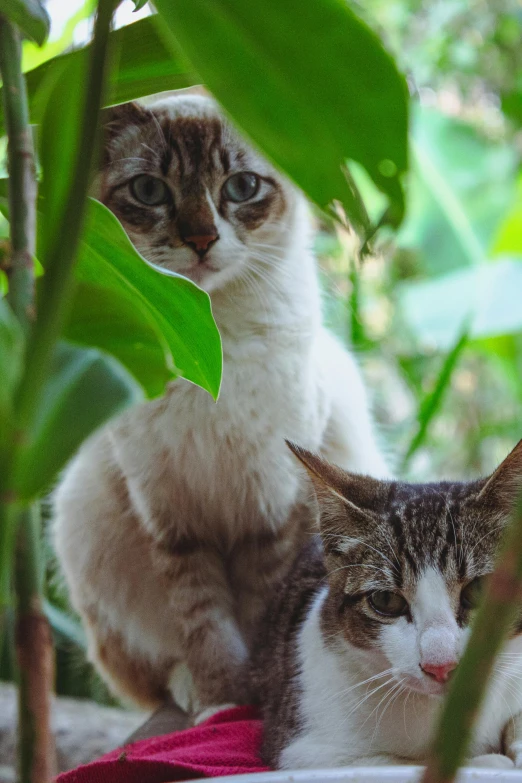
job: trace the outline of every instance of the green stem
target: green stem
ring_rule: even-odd
[[[20,783],[49,783],[57,771],[50,717],[51,686],[53,681],[54,667],[53,642],[42,604],[43,573],[40,561],[40,518],[39,507],[35,505],[28,508],[18,509],[15,580],[16,604],[15,637],[19,684],[18,696],[19,716],[18,750]]]
[[[496,657],[517,615],[522,597],[522,496],[521,492],[512,521],[507,529],[495,572],[491,576],[485,598],[478,611],[469,642],[457,669],[443,712],[433,749],[422,783],[451,783],[465,758],[474,725],[479,713]]]
[[[53,352],[65,319],[73,285],[73,270],[84,219],[88,189],[97,150],[98,124],[98,115],[104,92],[107,61],[108,43],[112,15],[118,0],[100,0],[95,23],[93,44],[90,50],[89,76],[78,147],[79,151],[69,193],[65,201],[65,210],[56,227],[55,236],[44,264],[46,272],[42,281],[42,293],[39,305],[38,328],[32,331],[28,347],[25,373],[21,383],[17,403],[17,424],[22,439],[36,412],[40,395],[47,378]],[[64,237],[64,225],[68,229]]]
[[[21,45],[19,30],[5,18],[0,17],[0,74],[4,85],[3,94],[4,110],[8,140],[8,159],[11,251],[7,270],[9,282],[8,300],[23,329],[27,334],[35,315],[34,306],[34,288],[33,259],[35,250],[36,220],[36,186],[34,156],[31,132],[29,124],[28,107],[25,83],[21,70]]]
[[[39,560],[40,546],[39,514],[36,509],[17,507],[10,496],[0,507],[0,539],[2,546],[0,557],[1,610],[4,615],[10,597],[12,576],[12,555],[16,538],[15,590],[17,602],[15,635],[19,678],[19,762],[21,783],[47,783],[55,774],[54,744],[50,724],[50,696],[53,679],[53,647],[48,622],[42,610],[42,580]],[[8,146],[8,155],[11,253],[8,270],[9,280],[8,301],[27,336],[34,330],[35,309],[34,298],[34,259],[36,230],[36,197],[37,191],[33,147],[28,118],[28,105],[24,79],[21,72],[21,51],[20,36],[16,27],[0,16],[0,73],[2,77]]]

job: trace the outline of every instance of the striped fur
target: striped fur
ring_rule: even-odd
[[[449,674],[458,663],[468,637],[473,612],[465,598],[469,585],[491,573],[498,545],[522,479],[522,440],[491,478],[467,483],[446,482],[416,485],[349,474],[305,450],[292,447],[307,468],[314,482],[320,506],[321,533],[298,557],[292,573],[267,612],[254,648],[250,680],[265,717],[264,760],[277,768],[326,767],[356,764],[424,764]],[[522,768],[522,609],[498,662],[472,743],[470,765]],[[397,617],[377,612],[371,596],[389,590],[404,599],[404,611]]]

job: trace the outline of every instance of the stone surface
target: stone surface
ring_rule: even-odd
[[[123,744],[137,730],[147,717],[144,713],[128,711],[121,709],[103,707],[93,702],[56,697],[53,709],[53,721],[57,747],[59,772],[89,761]],[[12,783],[16,780],[15,771],[16,689],[11,684],[0,683],[0,783]]]

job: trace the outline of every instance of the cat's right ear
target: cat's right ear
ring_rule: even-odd
[[[507,515],[511,513],[519,493],[522,489],[522,439],[513,449],[485,483],[478,496],[478,500],[483,504],[488,504],[493,508],[497,508]]]
[[[349,473],[309,451],[287,440],[287,445],[305,467],[314,487],[319,506],[321,533],[326,551],[339,550],[343,538],[353,536],[354,532],[363,533],[375,524],[377,517],[374,509],[382,492],[383,482],[366,476]]]

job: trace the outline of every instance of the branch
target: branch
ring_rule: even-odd
[[[522,496],[521,492],[511,523],[507,529],[495,572],[491,576],[483,603],[478,611],[468,645],[457,669],[444,709],[430,759],[421,783],[451,783],[455,778],[458,768],[464,761],[474,726],[480,710],[493,669],[495,660],[519,610],[522,597]]]
[[[15,589],[17,601],[15,636],[19,683],[18,695],[19,715],[18,750],[20,783],[50,783],[56,773],[56,762],[54,742],[51,726],[51,691],[54,673],[53,643],[50,629],[42,604],[43,574],[40,559],[40,507],[36,505],[19,511],[18,516],[15,580]]]
[[[19,681],[19,770],[21,783],[46,783],[53,778],[56,768],[54,745],[50,722],[50,703],[54,666],[53,645],[48,622],[42,610],[42,577],[39,559],[40,547],[39,509],[6,504],[0,507],[0,538],[3,545],[1,578],[2,610],[10,593],[14,536],[17,535],[15,578],[17,605],[15,634]],[[28,119],[28,106],[24,78],[21,71],[21,44],[18,28],[0,16],[0,72],[3,82],[4,105],[8,138],[8,156],[11,250],[8,270],[9,282],[8,301],[26,334],[30,333],[35,318],[33,257],[35,252],[37,191],[32,137]]]
[[[36,219],[36,186],[34,156],[31,132],[29,122],[25,81],[21,71],[21,44],[18,29],[6,19],[0,16],[0,72],[4,87],[3,91],[4,110],[8,140],[8,159],[11,251],[7,271],[9,283],[8,301],[26,333],[35,317],[33,259],[35,251]]]

